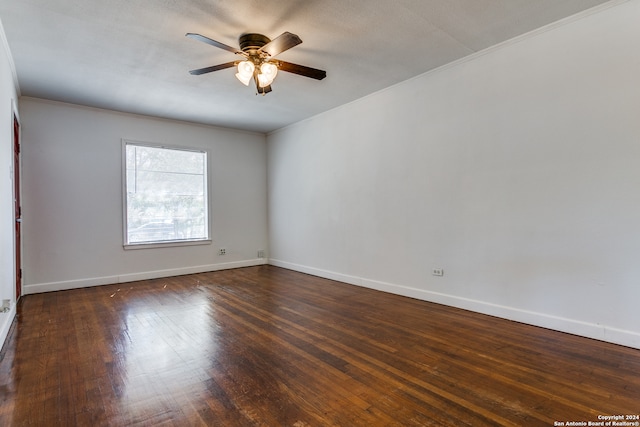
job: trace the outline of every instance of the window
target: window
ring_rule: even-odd
[[[125,245],[137,245],[182,242],[186,243],[208,241],[209,237],[208,225],[207,168],[207,153],[203,151],[163,147],[124,141],[125,171]]]

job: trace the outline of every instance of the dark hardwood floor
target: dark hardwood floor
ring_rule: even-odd
[[[385,426],[508,426],[548,426],[569,421],[597,422],[600,415],[640,415],[640,350],[619,346],[327,280],[271,266],[256,267],[26,296],[22,300],[8,340],[0,354],[0,425],[5,426]]]

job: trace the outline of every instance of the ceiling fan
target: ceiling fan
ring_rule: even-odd
[[[272,91],[271,85],[279,69],[284,71],[319,80],[326,78],[326,71],[273,59],[277,55],[303,42],[298,36],[289,32],[285,32],[272,40],[262,34],[252,33],[243,34],[239,38],[240,50],[196,33],[187,33],[186,36],[191,38],[228,51],[243,57],[241,61],[234,61],[189,71],[193,75],[198,75],[233,67],[237,67],[236,77],[244,84],[248,86],[249,82],[253,79],[256,85],[257,92],[263,95]]]

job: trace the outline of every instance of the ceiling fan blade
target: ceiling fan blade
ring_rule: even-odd
[[[272,40],[268,43],[260,48],[259,51],[268,53],[272,58],[273,57],[303,42],[298,36],[289,32],[284,32],[284,33]]]
[[[187,33],[186,36],[191,38],[208,44],[237,54],[243,54],[243,52],[238,49],[232,47],[199,34],[193,33]]]
[[[326,71],[304,66],[283,61],[277,61],[277,65],[280,70],[319,80],[325,79],[326,75]]]
[[[195,75],[199,75],[216,71],[224,69],[233,67],[237,63],[233,62],[229,62],[227,63],[221,64],[213,66],[203,68],[189,71],[190,74]]]

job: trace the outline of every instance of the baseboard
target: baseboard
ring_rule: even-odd
[[[253,266],[268,264],[266,259],[253,259],[217,264],[213,264],[179,268],[116,275],[46,283],[29,284],[23,285],[23,295],[73,289],[111,284],[122,283],[137,281],[199,273],[213,271]]]
[[[280,267],[350,284],[454,307],[554,330],[630,347],[640,349],[640,332],[624,330],[603,325],[575,320],[491,303],[447,294],[430,291],[348,275],[274,259],[270,259],[269,264]]]
[[[9,312],[4,313],[0,313],[0,348],[1,350],[6,340],[14,318],[16,314],[15,304],[12,304]]]

